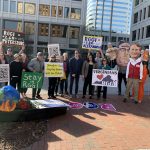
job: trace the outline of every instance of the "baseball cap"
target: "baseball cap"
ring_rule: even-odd
[[[20,56],[17,52],[15,55],[14,53],[14,59],[18,58]]]

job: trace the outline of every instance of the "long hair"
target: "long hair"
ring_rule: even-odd
[[[95,63],[95,61],[94,57],[91,53],[89,54],[88,54],[87,58],[87,62],[89,62],[89,57],[92,56],[92,62]]]

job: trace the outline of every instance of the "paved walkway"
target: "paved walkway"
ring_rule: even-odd
[[[68,110],[66,114],[58,117],[53,118],[48,121],[48,130],[46,134],[42,138],[40,141],[35,143],[29,147],[23,150],[145,150],[150,150],[150,97],[146,96],[142,104],[134,104],[131,100],[126,103],[122,102],[123,97],[119,96],[109,95],[107,102],[113,104],[117,110],[117,112],[104,111],[100,109],[94,110],[89,110],[85,108],[78,110]],[[101,103],[101,100],[90,100],[86,99],[85,101],[92,101],[97,103]],[[84,102],[80,99],[79,99],[73,100],[74,101]],[[64,99],[62,100],[68,101],[68,99]],[[48,96],[42,95],[46,98]]]

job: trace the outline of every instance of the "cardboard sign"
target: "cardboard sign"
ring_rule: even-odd
[[[32,72],[24,72],[22,73],[21,86],[23,88],[42,88],[43,80],[43,74],[42,73]]]
[[[96,86],[100,86],[113,87],[117,87],[118,85],[118,71],[116,70],[109,70],[97,69],[93,69],[92,80],[92,85]]]
[[[30,101],[33,106],[34,107],[38,109],[48,108],[63,107],[69,107],[69,105],[59,100],[47,99],[49,100],[30,100]]]
[[[76,102],[72,102],[68,103],[70,108],[73,109],[79,109],[83,108],[83,104]]]
[[[60,56],[60,51],[59,44],[48,44],[48,52],[49,56],[53,55],[53,53],[56,57],[59,56]]]
[[[44,66],[45,72],[44,70],[45,74],[45,77],[63,77],[64,76],[64,72],[63,63],[57,63],[45,62],[45,68]]]
[[[2,40],[3,44],[10,45],[16,45],[20,46],[24,45],[24,34],[20,32],[6,30],[2,30]]]
[[[111,111],[116,111],[116,108],[111,104],[99,104],[101,108],[101,109]]]
[[[97,50],[95,49],[100,49],[102,45],[102,37],[88,36],[83,36],[83,40],[82,47],[84,49],[92,49]]]
[[[9,64],[0,64],[0,82],[9,82]]]
[[[91,102],[86,102],[82,104],[85,105],[83,106],[89,109],[96,109],[100,107],[95,103]]]

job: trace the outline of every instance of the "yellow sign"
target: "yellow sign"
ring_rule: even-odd
[[[63,63],[59,63],[45,62],[45,77],[64,77],[64,72]]]

